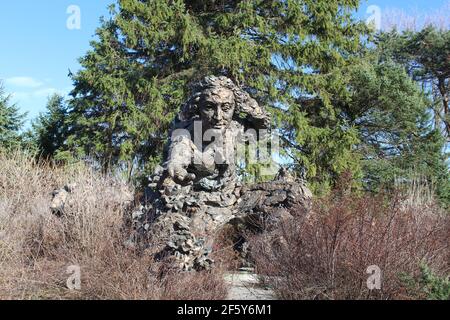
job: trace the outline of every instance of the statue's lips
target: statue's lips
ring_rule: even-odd
[[[227,125],[227,123],[225,123],[219,122],[221,123],[217,123],[213,124],[212,128],[216,129],[220,129],[226,127]]]
[[[206,127],[207,128],[215,130],[223,129],[223,128],[227,127],[227,124],[226,123],[222,123],[220,124],[211,124],[207,126]],[[205,128],[205,126],[203,127]]]

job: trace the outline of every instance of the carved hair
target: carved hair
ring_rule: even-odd
[[[238,121],[243,123],[247,127],[252,127],[256,129],[263,128],[268,128],[270,121],[269,115],[267,113],[249,94],[234,84],[232,80],[223,76],[218,77],[212,76],[208,76],[193,86],[193,94],[187,102],[183,105],[177,120],[184,123],[193,121],[199,118],[200,114],[197,103],[204,91],[209,89],[220,88],[226,88],[233,92],[235,100],[235,105],[234,118]]]

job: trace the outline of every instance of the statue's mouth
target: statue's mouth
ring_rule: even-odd
[[[219,129],[223,128],[227,126],[227,123],[225,122],[218,122],[212,125],[214,126],[211,126],[215,129]]]

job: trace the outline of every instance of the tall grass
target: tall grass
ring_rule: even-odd
[[[422,210],[428,207],[432,207],[436,205],[436,188],[433,182],[431,182],[425,177],[413,173],[410,174],[408,179],[395,179],[395,188],[403,197],[403,206],[406,208]]]
[[[125,222],[133,192],[128,185],[110,176],[104,176],[81,164],[59,167],[48,163],[37,161],[31,156],[19,150],[8,154],[0,150],[0,299],[216,299],[225,297],[227,289],[219,271],[215,273],[182,273],[172,266],[171,261],[155,262],[149,255],[129,248],[123,245],[131,231]],[[60,217],[53,215],[49,207],[52,197],[52,191],[69,183],[77,184],[64,209],[64,214]],[[81,290],[70,291],[66,285],[66,280],[71,275],[66,273],[67,266],[78,265],[81,271]]]

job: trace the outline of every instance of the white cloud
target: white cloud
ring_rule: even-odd
[[[31,99],[31,93],[27,92],[13,92],[12,94],[12,98],[13,96],[14,100],[16,100],[20,101],[21,100]]]
[[[26,100],[38,98],[46,98],[51,96],[54,94],[67,95],[67,91],[65,90],[59,90],[55,88],[51,87],[45,87],[30,91],[29,92],[21,91],[17,91],[12,94],[14,99],[19,101],[24,100]]]
[[[36,88],[40,87],[44,84],[43,83],[36,80],[31,77],[12,77],[5,80],[5,83],[12,86],[27,88]]]
[[[44,88],[37,90],[32,94],[38,97],[47,97],[52,95],[56,93],[60,94],[62,93],[58,90],[54,88]]]

